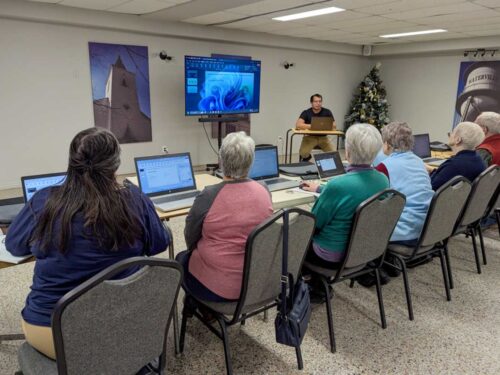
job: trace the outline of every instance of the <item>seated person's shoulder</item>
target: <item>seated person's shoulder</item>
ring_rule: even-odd
[[[322,108],[322,115],[326,117],[332,117],[332,118],[334,117],[332,111],[326,108]]]
[[[321,186],[323,186],[322,190],[325,191],[325,190],[330,191],[338,190],[349,189],[351,184],[350,183],[351,176],[348,175],[350,174],[344,174],[333,177],[325,184]]]
[[[264,182],[252,180],[250,180],[250,183],[253,188],[260,192],[265,192],[268,194],[270,194],[269,190],[267,186]]]
[[[133,200],[149,200],[149,198],[143,193],[141,191],[138,186],[134,185],[135,184],[127,183],[129,184],[124,184],[120,191],[123,195],[132,199]]]
[[[133,184],[125,184],[120,190],[120,192],[124,198],[127,203],[128,207],[142,211],[143,207],[149,206],[153,207],[153,204],[150,198],[139,189],[139,187]]]
[[[309,109],[303,110],[299,116],[299,118],[305,121],[305,123],[309,123],[312,116],[312,111],[309,107]]]
[[[61,187],[57,186],[52,186],[54,187],[48,187],[40,190],[35,193],[31,198],[28,203],[34,211],[37,211],[42,209],[52,193],[53,194]]]

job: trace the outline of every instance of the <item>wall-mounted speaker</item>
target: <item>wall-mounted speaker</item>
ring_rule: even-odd
[[[371,56],[372,52],[372,46],[370,45],[363,45],[362,48],[362,55],[365,56]]]

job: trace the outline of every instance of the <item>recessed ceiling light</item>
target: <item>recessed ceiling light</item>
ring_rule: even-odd
[[[278,17],[272,18],[273,20],[282,21],[289,21],[294,20],[311,17],[323,15],[340,12],[344,11],[346,10],[341,8],[335,7],[327,7],[329,8],[324,8],[310,11],[293,14],[285,16]]]
[[[434,29],[432,30],[428,30],[420,31],[410,32],[395,34],[380,35],[379,37],[384,38],[394,38],[419,35],[431,34],[436,33],[447,32],[447,30],[441,29]]]

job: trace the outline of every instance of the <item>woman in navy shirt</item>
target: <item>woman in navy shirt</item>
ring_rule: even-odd
[[[484,133],[479,125],[471,122],[462,122],[457,125],[449,136],[449,141],[448,143],[452,150],[454,156],[443,163],[436,169],[426,166],[430,173],[432,189],[435,191],[444,184],[456,176],[463,176],[472,182],[479,174],[485,170],[486,166],[484,162],[474,149],[484,140]]]
[[[107,267],[121,260],[135,256],[156,254],[165,250],[170,241],[150,200],[135,187],[123,187],[116,182],[115,174],[120,164],[120,146],[113,134],[101,128],[96,127],[81,131],[70,144],[67,178],[61,186],[45,188],[36,193],[15,219],[9,229],[6,240],[6,247],[15,256],[34,254],[36,259],[32,286],[22,313],[22,324],[26,339],[32,346],[44,354],[55,359],[51,325],[51,315],[56,303],[62,296]],[[125,278],[138,269],[128,269],[115,278]]]

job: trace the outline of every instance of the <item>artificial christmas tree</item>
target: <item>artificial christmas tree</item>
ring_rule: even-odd
[[[386,98],[386,91],[379,76],[381,63],[377,63],[359,85],[350,105],[349,113],[345,116],[344,131],[348,129],[350,125],[357,123],[368,123],[374,125],[379,130],[390,121],[388,114],[388,104]]]

